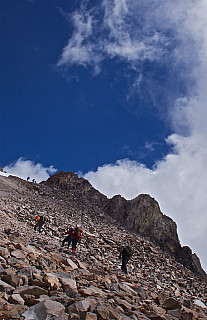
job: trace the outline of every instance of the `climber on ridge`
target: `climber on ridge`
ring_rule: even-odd
[[[128,244],[127,246],[123,244],[122,243],[120,250],[119,259],[123,259],[122,260],[121,270],[125,273],[128,274],[127,269],[127,264],[133,253],[133,252],[130,246]]]

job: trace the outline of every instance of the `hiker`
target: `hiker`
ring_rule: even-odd
[[[67,236],[62,242],[62,247],[64,247],[65,242],[68,242],[68,248],[69,248],[72,241],[72,237],[75,229],[73,228],[75,227],[70,227],[67,233],[66,232]]]
[[[121,268],[122,272],[126,273],[127,274],[128,274],[127,269],[127,264],[129,260],[133,253],[133,252],[130,246],[126,245],[128,246],[122,245],[120,249],[120,252],[119,259],[122,259],[122,263]]]
[[[43,225],[44,225],[46,220],[45,217],[46,216],[40,216],[38,215],[34,218],[36,218],[36,223],[34,228],[35,232],[38,226],[38,230],[40,234],[41,233]]]
[[[72,249],[73,253],[75,253],[77,244],[81,239],[82,237],[82,232],[84,232],[80,229],[80,225],[76,225],[76,228],[75,226],[74,232],[72,236]]]

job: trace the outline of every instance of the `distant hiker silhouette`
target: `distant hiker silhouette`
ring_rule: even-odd
[[[130,246],[122,245],[120,249],[119,259],[123,259],[122,260],[121,270],[125,273],[128,274],[127,269],[127,264],[133,253],[133,252]]]
[[[36,223],[34,228],[35,232],[38,227],[39,234],[40,233],[41,233],[43,225],[44,225],[46,220],[45,217],[46,216],[40,216],[38,215],[34,218],[36,218]]]
[[[66,232],[67,236],[62,242],[62,246],[63,248],[66,241],[68,244],[68,248],[69,248],[72,241],[72,237],[75,230],[75,228],[74,227],[70,227],[67,233]]]

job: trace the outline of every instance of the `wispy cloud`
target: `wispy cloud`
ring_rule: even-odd
[[[131,63],[138,62],[146,60],[156,60],[163,54],[164,50],[164,46],[168,44],[168,42],[165,35],[160,33],[156,30],[143,32],[138,28],[135,12],[132,11],[134,6],[132,0],[130,4],[127,0],[118,1],[105,0],[103,1],[104,13],[104,18],[103,22],[104,30],[108,30],[108,39],[106,39],[103,49],[108,56],[112,58],[116,57],[122,59]],[[138,14],[137,17],[139,19]]]
[[[204,23],[197,22],[195,27],[194,21],[201,12],[200,6],[205,7],[204,1],[185,0],[182,4],[177,0],[160,1],[152,0],[147,1],[125,0],[103,0],[97,5],[86,0],[75,12],[70,14],[68,19],[73,28],[73,32],[62,52],[57,66],[64,69],[74,65],[78,65],[92,70],[94,75],[98,75],[101,71],[105,60],[112,61],[124,69],[119,72],[125,78],[128,91],[125,96],[128,110],[131,102],[131,111],[138,114],[141,109],[147,105],[153,105],[158,111],[158,116],[164,116],[170,121],[172,126],[175,126],[175,122],[171,116],[176,112],[175,107],[181,99],[189,99],[189,95],[193,96],[196,92],[194,80],[195,75],[191,65],[200,58],[199,53],[196,49],[201,39],[194,37],[195,33],[199,35]],[[144,64],[149,63],[150,72],[145,71]],[[164,80],[166,85],[162,86]],[[162,73],[161,81],[159,78]]]
[[[71,18],[73,23],[74,29],[73,36],[69,39],[68,43],[64,48],[61,56],[57,64],[58,67],[66,67],[71,65],[76,64],[84,66],[93,66],[97,74],[99,69],[99,64],[101,60],[101,56],[97,49],[96,45],[91,42],[92,37],[94,32],[94,25],[95,23],[93,17],[90,13],[85,12],[83,8],[79,12],[75,12]]]
[[[156,142],[150,141],[152,142],[145,142],[145,149],[149,150],[150,151],[154,151],[155,150],[155,146],[159,144]]]
[[[49,167],[45,167],[41,164],[39,163],[35,164],[33,161],[24,159],[25,158],[20,157],[18,160],[4,167],[3,169],[9,174],[17,176],[23,179],[27,179],[27,177],[30,177],[30,180],[35,179],[38,183],[44,180],[47,180],[51,174],[53,174],[57,171],[52,165]]]
[[[57,66],[66,68],[74,64],[81,65],[85,67],[92,66],[95,70],[97,74],[101,69],[101,62],[106,59],[120,59],[132,65],[139,63],[145,60],[157,61],[166,51],[169,41],[165,34],[155,30],[139,30],[136,19],[133,18],[135,14],[133,1],[119,0],[103,0],[102,3],[89,9],[87,5],[88,1],[70,16],[74,30],[73,34],[64,48],[59,60]]]

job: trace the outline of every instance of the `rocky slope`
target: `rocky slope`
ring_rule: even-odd
[[[65,192],[57,185],[48,187],[46,183],[39,185],[16,178],[0,177],[0,278],[0,319],[41,319],[66,320],[70,319],[97,320],[109,319],[126,320],[134,319],[143,320],[174,320],[207,319],[207,289],[206,282],[197,277],[188,269],[176,261],[166,252],[162,251],[160,247],[117,224],[113,218],[105,214],[105,198],[99,197],[99,193],[94,191],[88,182],[78,184],[80,180],[76,181],[77,185],[68,186]],[[76,254],[72,255],[71,251],[66,248],[61,248],[61,242],[66,228],[76,223],[81,223],[84,235]],[[120,270],[120,262],[118,258],[118,248],[122,242],[130,243],[134,250],[134,254],[129,264],[129,275],[123,274]],[[47,218],[47,222],[41,235],[34,231],[34,216],[39,213],[43,213]],[[92,200],[87,202],[89,192]]]
[[[128,201],[119,195],[115,196],[111,199],[109,199],[91,186],[91,185],[87,180],[80,178],[72,172],[67,173],[67,172],[60,171],[59,173],[52,176],[45,182],[43,184],[59,190],[67,197],[79,203],[81,202],[82,208],[86,211],[88,211],[88,207],[99,214],[110,215],[121,225],[130,230],[135,232],[140,235],[147,237],[152,241],[159,245],[162,249],[168,252],[175,257],[176,260],[191,270],[198,276],[207,280],[207,275],[202,269],[198,257],[194,254],[192,252],[190,248],[186,246],[182,248],[178,237],[176,224],[172,219],[163,214],[160,210],[159,204],[153,198],[148,195],[144,194],[137,196],[134,200]]]

